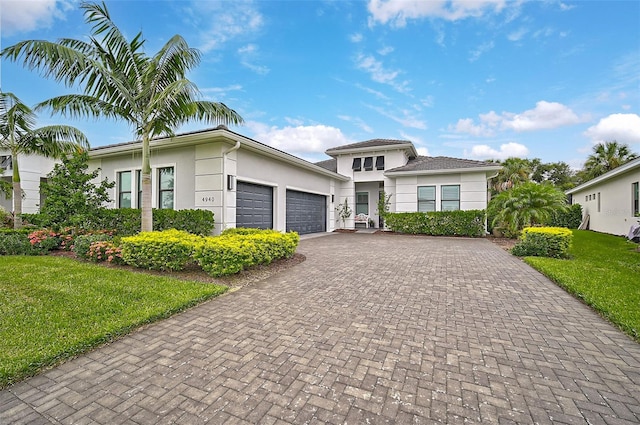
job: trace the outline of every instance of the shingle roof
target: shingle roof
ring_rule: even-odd
[[[409,160],[407,164],[403,166],[388,170],[387,172],[420,171],[430,171],[450,169],[477,168],[482,167],[499,167],[499,164],[482,161],[455,158],[440,156],[436,157],[422,156],[417,157],[417,158]]]
[[[314,164],[318,166],[333,172],[337,172],[337,160],[335,159],[327,159],[329,160],[319,161]]]
[[[395,145],[402,144],[411,144],[411,142],[406,140],[382,139],[372,139],[366,141],[345,145],[330,148],[326,151],[336,151],[352,149],[364,148]]]

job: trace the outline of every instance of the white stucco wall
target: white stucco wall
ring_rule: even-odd
[[[24,196],[22,200],[22,213],[38,213],[40,205],[40,179],[45,178],[59,161],[37,155],[18,155],[18,166],[21,182],[21,186]],[[0,205],[8,211],[13,211],[13,199],[5,199],[4,195],[0,195]],[[13,170],[8,168],[1,177],[11,177]],[[10,153],[5,151],[0,150],[0,155],[10,155]]]
[[[583,216],[590,215],[589,229],[600,232],[616,235],[627,235],[631,226],[640,222],[640,218],[633,216],[632,205],[632,183],[640,182],[640,167],[591,186],[582,190],[575,191],[572,195],[572,203],[582,205]]]

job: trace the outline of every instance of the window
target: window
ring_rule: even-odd
[[[142,205],[142,185],[141,170],[136,170],[137,194],[137,198],[136,202],[138,210],[139,209],[141,209]]]
[[[597,212],[601,212],[601,194],[599,191],[597,194]]]
[[[118,187],[118,208],[131,208],[131,194],[132,196],[131,187],[131,171],[126,171],[117,173]]]
[[[0,169],[8,170],[12,169],[12,159],[11,155],[3,155],[1,156],[0,157]]]
[[[441,211],[454,211],[460,209],[460,185],[443,185],[441,188],[442,193],[441,200]]]
[[[356,195],[356,209],[355,213],[356,215],[361,213],[365,214],[369,214],[368,192],[357,192]]]
[[[383,170],[385,169],[385,165],[384,156],[377,156],[375,166],[376,166],[376,170]]]
[[[632,183],[632,214],[633,216],[637,216],[640,212],[640,186],[639,182],[634,182],[636,183]]]
[[[430,212],[436,210],[436,186],[418,186],[418,212]]]
[[[40,177],[39,196],[39,207],[42,208],[46,199],[45,189],[44,191],[43,189],[48,183],[48,179],[44,177]]]
[[[171,167],[158,168],[159,193],[158,191],[158,209],[174,209],[174,169],[175,168]]]
[[[361,171],[361,158],[355,158],[353,159],[352,170],[355,171]]]
[[[588,197],[589,196],[585,195],[585,201],[588,201]]]
[[[373,157],[365,157],[364,162],[364,168],[366,171],[370,171],[373,170]]]

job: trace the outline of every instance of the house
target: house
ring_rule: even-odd
[[[589,216],[588,228],[595,231],[617,235],[628,235],[631,226],[640,224],[640,197],[639,193],[640,177],[640,158],[637,158],[623,165],[565,192],[570,198],[572,204],[581,204],[583,212],[583,219]]]
[[[302,234],[333,231],[338,223],[336,207],[346,199],[355,212],[345,224],[350,228],[354,227],[354,215],[358,213],[369,215],[374,222],[374,227],[379,227],[377,204],[381,191],[391,195],[390,211],[432,211],[464,209],[485,209],[487,205],[487,181],[501,168],[497,164],[453,158],[419,156],[410,141],[378,139],[332,148],[326,151],[329,160],[312,163],[219,126],[214,128],[151,141],[152,188],[152,205],[156,208],[191,209],[198,208],[214,211],[217,233],[229,227],[273,228],[284,231],[294,230]],[[100,169],[99,180],[106,178],[117,183],[112,192],[112,208],[139,207],[141,195],[140,173],[141,163],[141,142],[131,142],[90,149],[89,170]]]
[[[18,158],[21,187],[23,193],[22,204],[22,213],[37,213],[43,200],[41,196],[40,185],[46,183],[46,177],[53,169],[57,161],[53,159],[31,154],[27,155],[20,154]],[[12,182],[13,165],[12,157],[9,151],[0,150],[0,169],[4,169],[4,173],[0,174],[0,179],[10,183]],[[8,199],[0,192],[0,206],[7,211],[14,211],[14,198]]]

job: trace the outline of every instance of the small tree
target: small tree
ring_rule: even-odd
[[[338,216],[339,216],[343,223],[342,228],[345,228],[346,224],[346,220],[350,217],[353,212],[353,210],[349,207],[347,198],[345,198],[344,202],[340,204],[336,207],[336,211],[338,212]]]
[[[379,197],[377,205],[377,213],[381,220],[380,227],[384,227],[384,221],[389,211],[390,204],[391,194],[387,195],[385,191],[381,191],[379,194]]]
[[[548,183],[540,184],[529,182],[519,185],[507,191],[501,192],[490,201],[488,208],[489,215],[493,217],[492,225],[504,227],[507,231],[506,235],[512,237],[525,227],[549,222],[554,212],[559,211],[566,211],[567,207],[565,194]]]
[[[49,175],[47,184],[40,187],[45,199],[40,208],[41,221],[43,225],[56,228],[68,226],[81,227],[87,217],[96,216],[99,210],[106,203],[111,201],[108,190],[114,187],[115,182],[109,182],[106,178],[97,186],[92,182],[99,175],[99,169],[87,174],[88,164],[88,155],[85,151],[63,160],[61,164],[57,164]]]

